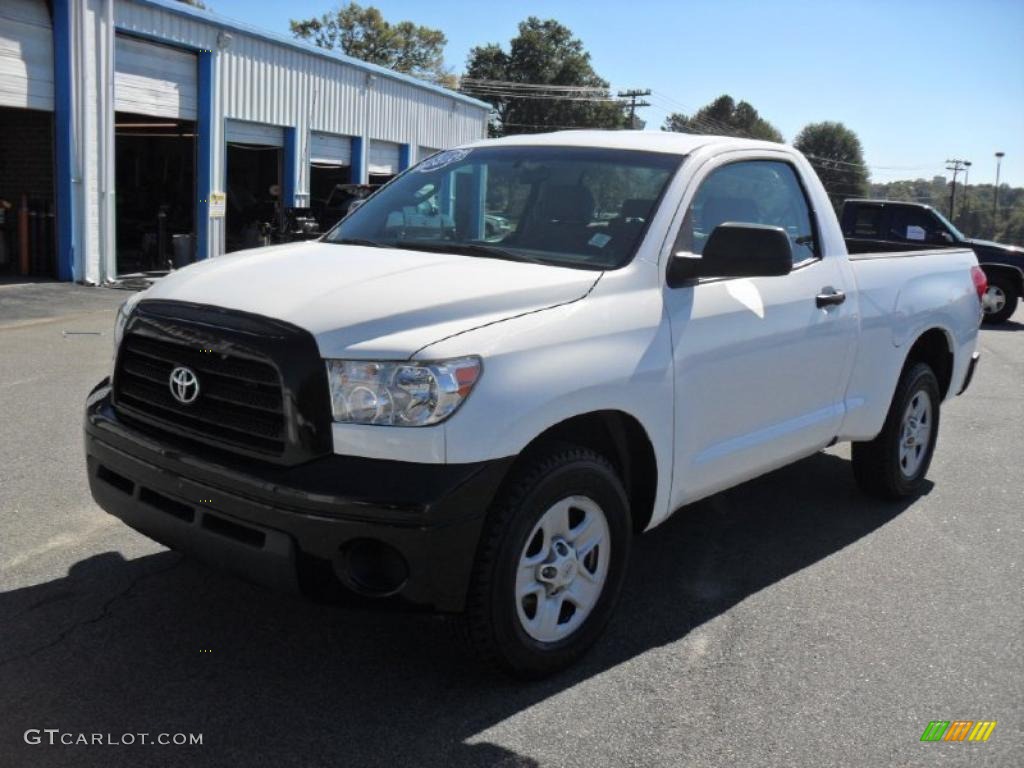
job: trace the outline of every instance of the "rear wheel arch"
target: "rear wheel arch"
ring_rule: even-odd
[[[927,364],[933,371],[938,381],[940,390],[940,397],[944,400],[948,395],[952,382],[954,363],[954,344],[949,332],[936,326],[921,333],[910,348],[903,366],[901,370],[901,374],[914,364],[919,362]]]

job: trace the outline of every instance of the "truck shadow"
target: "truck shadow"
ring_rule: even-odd
[[[129,561],[111,551],[74,564],[65,578],[0,594],[0,749],[17,765],[135,765],[167,760],[193,765],[477,765],[531,766],[535,761],[488,742],[484,731],[536,704],[654,648],[670,644],[754,594],[850,545],[899,515],[908,505],[874,502],[856,491],[847,460],[823,453],[682,510],[654,534],[638,538],[620,607],[605,637],[580,665],[552,679],[532,684],[515,683],[468,660],[440,617],[313,604],[275,596],[165,551]],[[203,733],[202,747],[89,747],[25,745],[23,734],[29,728],[56,728],[76,733]]]
[[[1024,330],[1024,324],[1013,320],[1008,320],[1000,324],[991,324],[982,326],[983,330],[1004,332],[1011,331],[1020,331]]]

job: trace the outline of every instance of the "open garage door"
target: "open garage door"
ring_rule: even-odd
[[[284,144],[284,131],[280,126],[276,126],[239,120],[227,120],[225,131],[226,140],[229,144],[234,143],[283,148]]]
[[[284,138],[284,129],[278,126],[227,119],[225,129],[227,145],[227,205],[225,225],[225,249],[229,252],[268,244],[270,231],[280,213],[280,203]]]
[[[317,132],[312,132],[310,136],[310,161],[315,164],[326,165],[351,166],[351,137]]]
[[[381,141],[370,141],[368,159],[369,184],[381,184],[388,181],[399,172],[400,162],[400,149],[398,144]]]
[[[54,276],[56,271],[53,148],[54,75],[52,30],[50,16],[45,0],[0,0],[0,154],[0,275],[27,275]]]
[[[317,132],[312,132],[310,136],[310,207],[320,226],[321,231],[326,231],[343,217],[352,198],[351,181],[351,137]]]
[[[116,264],[118,276],[165,271],[194,261],[196,191],[195,182],[198,87],[198,63],[195,53],[123,35],[115,36],[114,69],[116,208]]]
[[[49,12],[45,0],[4,0],[0,5],[0,106],[34,109],[52,111],[54,107],[54,78],[52,28]]]
[[[197,119],[198,88],[197,81],[198,72],[196,55],[191,52],[118,34],[115,41],[115,111],[193,121]]]

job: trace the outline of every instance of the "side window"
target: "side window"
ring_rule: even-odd
[[[700,254],[713,229],[724,222],[762,224],[781,227],[789,234],[792,245],[794,264],[819,256],[810,209],[796,173],[790,165],[784,162],[755,160],[738,162],[715,169],[702,183],[685,215],[675,249]]]
[[[943,230],[938,222],[925,210],[913,208],[894,208],[891,214],[889,232],[890,239],[916,242],[939,243],[946,242],[941,234]]]
[[[852,232],[847,234],[856,237],[879,237],[881,226],[881,219],[883,210],[880,206],[862,205],[856,209],[856,217]]]

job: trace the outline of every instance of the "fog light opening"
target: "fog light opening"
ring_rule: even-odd
[[[358,594],[374,597],[387,597],[395,594],[403,588],[408,578],[408,565],[405,559],[396,549],[385,543],[371,539],[357,539],[344,544],[334,562],[336,573],[343,583]]]

